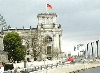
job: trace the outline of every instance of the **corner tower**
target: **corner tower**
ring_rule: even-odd
[[[50,58],[54,57],[54,53],[57,58],[58,56],[61,52],[61,47],[62,33],[61,25],[56,23],[56,19],[57,17],[56,13],[41,13],[37,15],[38,21],[38,28],[37,26],[38,31],[38,35],[39,43],[42,48],[41,50],[42,52],[41,53],[46,55],[48,57],[46,58]]]

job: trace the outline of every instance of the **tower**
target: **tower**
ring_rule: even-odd
[[[56,13],[41,13],[37,15],[38,21],[37,30],[38,28],[38,37],[40,46],[42,46],[42,49],[41,50],[43,54],[46,54],[47,58],[52,58],[55,54],[57,58],[59,53],[60,55],[61,51],[61,47],[62,33],[61,25],[56,23],[56,17],[57,17]]]

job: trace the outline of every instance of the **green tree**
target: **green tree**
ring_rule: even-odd
[[[11,31],[13,32],[8,32],[4,37],[3,41],[4,47],[4,51],[8,52],[8,60],[12,59],[11,58],[15,61],[19,61],[24,60],[25,55],[25,51],[23,50],[25,50],[22,45],[21,38],[17,32]]]

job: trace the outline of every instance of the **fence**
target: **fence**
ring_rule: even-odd
[[[4,73],[38,73],[38,71],[42,71],[48,69],[56,68],[64,65],[68,65],[68,63],[64,62],[58,62],[60,63],[53,64],[41,65],[27,68],[20,69],[16,69],[12,70],[4,71]]]

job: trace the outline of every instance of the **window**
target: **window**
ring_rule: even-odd
[[[51,46],[47,46],[47,54],[51,54]]]
[[[45,42],[51,42],[52,40],[53,39],[49,36],[47,36],[45,40]]]

